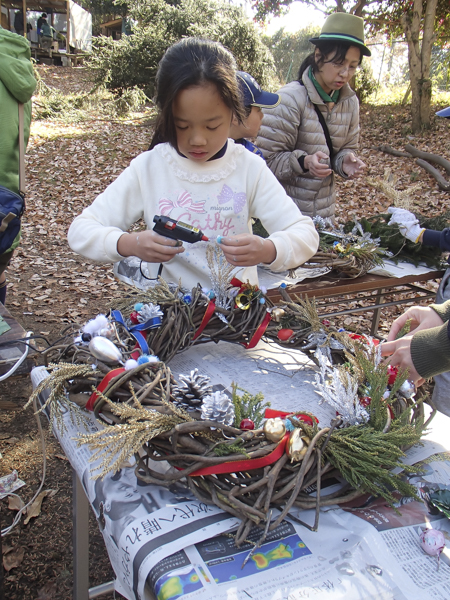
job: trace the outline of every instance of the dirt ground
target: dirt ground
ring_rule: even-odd
[[[8,272],[7,308],[25,329],[53,340],[68,323],[82,323],[98,313],[104,305],[125,293],[126,287],[113,278],[111,267],[94,265],[74,254],[67,245],[66,232],[73,218],[99,194],[129,163],[131,159],[148,147],[150,136],[148,120],[142,115],[126,122],[102,117],[80,122],[37,121],[33,123],[27,158],[27,210],[23,219],[23,241]],[[4,554],[15,553],[17,566],[5,572],[5,599],[10,600],[69,600],[72,592],[72,472],[68,461],[43,420],[46,442],[47,469],[44,490],[54,490],[44,499],[40,514],[26,525],[22,521],[3,541]],[[397,188],[401,190],[420,182],[421,188],[415,195],[415,207],[422,213],[437,215],[448,208],[448,193],[439,191],[435,181],[418,167],[413,159],[393,157],[375,150],[378,145],[387,143],[400,151],[407,142],[450,159],[450,139],[447,119],[436,119],[430,132],[413,138],[410,133],[408,109],[397,106],[361,106],[361,156],[368,165],[367,177],[381,180],[387,168],[398,178]],[[42,452],[35,418],[31,409],[21,410],[30,395],[31,386],[27,376],[0,382],[0,400],[10,400],[17,406],[17,410],[0,410],[0,476],[16,470],[27,485],[18,492],[25,502],[31,499],[39,485],[42,471]],[[338,181],[338,218],[346,221],[354,215],[361,217],[383,212],[392,202],[367,183],[367,178],[355,181]],[[90,88],[86,68],[39,67],[39,72],[47,85],[61,89],[64,93],[86,91]],[[95,519],[91,516],[90,576],[92,586],[111,580],[113,575]],[[371,315],[367,313],[352,318],[344,324],[368,333]],[[2,528],[11,523],[15,511],[9,509],[7,499],[0,502],[0,517]],[[401,309],[384,309],[380,331],[386,333],[393,318]],[[432,281],[428,286],[435,290],[438,284]]]

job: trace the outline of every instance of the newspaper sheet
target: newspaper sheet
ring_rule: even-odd
[[[431,268],[424,264],[420,264],[416,266],[410,263],[404,262],[400,262],[396,263],[390,260],[385,260],[382,265],[375,267],[369,271],[369,273],[382,276],[400,278],[408,276],[420,275],[437,270],[435,268]]]
[[[376,500],[358,511],[330,510],[321,514],[318,532],[311,532],[295,520],[313,523],[313,512],[293,510],[290,518],[273,531],[242,568],[243,562],[254,545],[247,542],[237,549],[231,536],[237,525],[236,519],[214,507],[199,502],[183,484],[178,483],[168,488],[144,484],[135,477],[133,464],[126,465],[117,473],[98,479],[92,477],[91,451],[85,446],[77,447],[76,436],[85,431],[65,416],[66,432],[54,431],[82,482],[98,521],[116,576],[116,590],[130,600],[168,600],[177,598],[203,600],[239,600],[254,598],[258,600],[342,599],[349,600],[378,599],[411,600],[423,598],[424,589],[433,598],[447,598],[448,563],[444,562],[438,573],[435,568],[436,562],[423,554],[418,545],[418,529],[428,522],[446,531],[448,525],[439,516],[434,520],[423,512],[412,522],[408,521],[410,512],[425,505],[415,502],[398,503],[403,515],[394,526],[394,512]],[[334,415],[327,407],[318,405],[319,398],[311,384],[314,378],[314,366],[303,354],[284,350],[275,345],[262,343],[249,352],[238,345],[209,343],[197,346],[175,357],[170,365],[175,376],[197,368],[226,389],[234,381],[241,387],[253,392],[262,391],[275,409],[314,411],[324,427]],[[408,462],[427,461],[430,456],[443,450],[450,420],[443,416],[444,421],[426,445],[412,449]],[[430,461],[427,477],[448,481],[450,467],[443,467],[444,461]],[[103,426],[88,414],[86,428],[93,433]],[[46,374],[45,369],[39,368],[32,372],[34,386]],[[261,530],[257,529],[249,533],[249,542],[260,538]],[[161,463],[155,463],[154,468],[161,468]]]
[[[369,498],[363,507],[354,509],[346,509],[366,522],[371,523],[380,535],[380,545],[385,545],[385,552],[395,560],[402,571],[402,589],[407,598],[429,598],[444,600],[450,599],[450,522],[430,501],[430,495],[437,489],[450,489],[450,452],[443,452],[429,456],[416,464],[417,472],[410,475],[407,479],[416,489],[420,501],[410,497],[403,497],[397,493],[394,508],[390,507],[381,499]],[[440,529],[445,536],[446,544],[438,565],[438,558],[426,555],[419,544],[419,534],[426,528]],[[339,519],[345,525],[348,518],[339,511]],[[446,419],[448,427],[450,420]]]

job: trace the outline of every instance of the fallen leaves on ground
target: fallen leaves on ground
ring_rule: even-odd
[[[4,569],[8,572],[17,567],[22,563],[25,553],[25,549],[20,546],[16,546],[12,548],[3,549],[3,565]]]
[[[45,490],[40,492],[36,498],[32,503],[27,509],[26,515],[27,515],[24,521],[24,525],[27,525],[31,519],[39,516],[41,512],[41,508],[43,500],[47,497],[55,496],[56,490],[52,490],[48,489],[50,490]]]
[[[8,496],[8,509],[18,511],[22,509],[25,505],[23,501],[18,495],[10,496],[12,495]]]

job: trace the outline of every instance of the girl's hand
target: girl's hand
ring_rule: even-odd
[[[118,239],[117,248],[118,253],[125,257],[131,256],[135,256],[146,262],[153,263],[160,263],[169,261],[177,255],[185,251],[182,242],[162,236],[152,230],[147,230],[136,233],[125,233]]]
[[[323,179],[330,175],[332,171],[329,166],[329,157],[324,153],[319,151],[314,154],[305,156],[304,165],[307,170],[316,178]],[[327,162],[320,162],[325,161]]]
[[[357,157],[352,153],[347,153],[344,157],[342,165],[343,170],[347,176],[347,177],[352,179],[360,176],[363,172],[367,165],[361,160]]]
[[[260,263],[270,264],[276,259],[276,248],[272,241],[252,234],[239,234],[234,236],[224,237],[219,236],[218,242],[228,262],[233,265],[244,267],[254,266]]]
[[[423,384],[425,380],[419,375],[415,368],[411,355],[411,343],[413,336],[409,335],[397,340],[384,343],[381,346],[381,352],[382,356],[390,356],[389,360],[387,362],[392,366],[398,367],[402,371],[408,369],[408,379],[414,382],[417,387]]]

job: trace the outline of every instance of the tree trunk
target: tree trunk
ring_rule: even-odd
[[[412,99],[411,104],[412,132],[417,133],[430,126],[430,112],[431,90],[430,69],[431,51],[435,37],[434,30],[434,24],[438,0],[427,0],[423,31],[422,45],[420,39],[423,4],[423,0],[414,0],[413,15],[404,14],[401,19],[402,25],[408,45],[408,57]]]
[[[436,12],[438,0],[428,0],[427,3],[424,22],[421,55],[422,70],[420,114],[422,128],[429,129],[430,125],[431,96],[432,90],[432,84],[430,76],[431,54],[436,35],[434,29]]]

